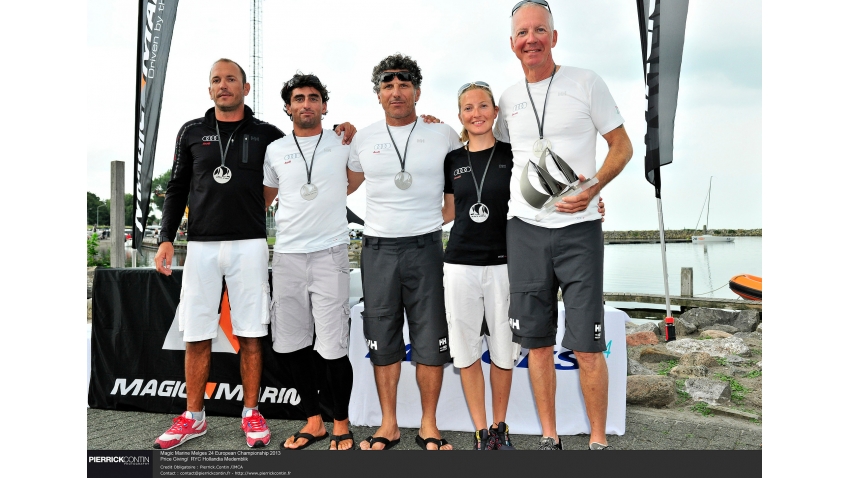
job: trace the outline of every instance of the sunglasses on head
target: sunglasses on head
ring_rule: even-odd
[[[397,78],[401,81],[408,82],[413,82],[413,74],[407,71],[399,71],[397,72],[385,72],[380,75],[380,82],[392,82],[393,78]]]
[[[459,99],[462,93],[473,86],[478,86],[483,88],[491,92],[491,89],[488,83],[481,81],[472,81],[474,82],[467,83],[461,86],[457,94]]]
[[[522,0],[515,5],[512,10],[511,15],[512,17],[519,7],[526,3],[532,3],[540,5],[546,7],[551,14],[551,10],[548,3],[544,0]]]

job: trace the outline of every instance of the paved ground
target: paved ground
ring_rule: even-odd
[[[742,419],[720,416],[704,417],[695,413],[670,410],[660,410],[629,406],[626,413],[626,434],[622,436],[609,436],[609,444],[620,450],[761,450],[762,438],[762,426]],[[150,449],[156,437],[170,425],[172,417],[164,414],[87,409],[87,449],[131,450]],[[241,449],[246,445],[237,418],[210,416],[208,420],[210,429],[205,436],[187,442],[179,449],[214,450]],[[280,443],[303,426],[301,421],[272,419],[268,421],[272,434],[272,446],[278,447]],[[473,433],[447,431],[442,434],[457,449],[470,449]],[[560,436],[564,449],[577,450],[587,449],[587,436]],[[409,450],[419,449],[415,442],[416,429],[402,429],[402,442],[394,449]],[[517,449],[535,450],[539,436],[511,435]],[[357,443],[375,431],[375,427],[352,427]],[[328,441],[324,440],[313,445],[308,449],[327,449]]]

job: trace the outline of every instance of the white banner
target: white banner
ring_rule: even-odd
[[[349,410],[350,423],[359,426],[380,426],[381,412],[372,367],[363,335],[362,302],[351,308],[351,333],[350,356],[354,372],[354,383]],[[609,374],[609,397],[606,434],[621,435],[625,434],[625,408],[627,364],[625,337],[625,322],[629,317],[622,311],[605,306],[605,332],[608,348],[605,353]],[[558,435],[573,435],[591,432],[579,383],[578,367],[572,351],[557,346],[554,356],[557,383],[556,400],[556,421]],[[523,349],[514,372],[506,423],[514,434],[540,435],[542,431],[533,398],[527,365],[527,349]],[[437,410],[437,425],[440,430],[474,431],[474,425],[469,414],[462,388],[459,371],[451,363],[444,367],[443,384]],[[408,348],[408,357],[403,363],[398,387],[397,418],[400,427],[418,429],[421,421],[421,406],[419,392],[415,377],[415,366],[409,361],[409,340],[407,324],[405,323],[403,335]],[[485,377],[487,420],[492,422],[491,393],[489,383],[489,358],[485,341],[482,367]],[[557,342],[559,345],[564,332],[563,327],[564,315],[563,304],[559,303],[559,322]]]

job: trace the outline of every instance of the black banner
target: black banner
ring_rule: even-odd
[[[645,166],[646,179],[656,187],[656,197],[660,198],[661,179],[660,174],[660,167],[673,162],[673,133],[678,94],[685,28],[689,0],[637,0],[638,13],[643,59],[647,104],[645,116],[647,124]],[[650,4],[655,5],[650,12]]]
[[[139,0],[137,53],[135,132],[134,153],[134,179],[133,200],[134,208],[133,221],[132,248],[138,249],[142,241],[150,208],[151,187],[157,136],[168,60],[177,8],[178,0]]]
[[[97,268],[93,284],[91,374],[87,404],[93,408],[142,411],[179,414],[186,410],[184,363],[185,346],[176,322],[175,313],[180,297],[182,269],[175,269],[171,276],[164,276],[151,269],[113,269]],[[237,339],[232,334],[226,293],[223,298],[219,333],[212,346],[211,365],[205,396],[206,411],[212,415],[241,416],[243,401]],[[266,418],[302,419],[307,418],[299,405],[302,397],[292,385],[292,375],[287,366],[284,355],[273,352],[271,336],[263,337],[263,366],[259,404],[260,410]],[[328,390],[323,383],[319,383],[323,415],[330,416],[330,397],[322,397],[321,390]]]

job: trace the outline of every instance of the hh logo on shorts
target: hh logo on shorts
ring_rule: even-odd
[[[440,338],[438,341],[439,351],[440,353],[444,352],[448,350],[447,338],[445,336],[444,338]]]
[[[594,340],[596,341],[600,340],[602,331],[602,324],[598,322],[594,324]]]
[[[509,319],[509,323],[511,329],[512,328],[519,330],[520,328],[518,319]]]
[[[366,343],[367,347],[368,348],[372,350],[378,350],[377,343],[375,340],[372,340],[366,339]]]

